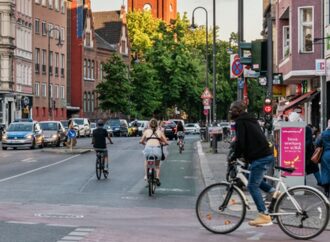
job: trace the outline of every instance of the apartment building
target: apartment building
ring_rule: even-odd
[[[34,89],[33,108],[33,119],[38,120],[57,120],[66,119],[66,113],[67,99],[66,95],[67,89],[66,63],[67,57],[67,17],[66,0],[34,0],[33,7],[33,61],[34,65],[33,78]]]

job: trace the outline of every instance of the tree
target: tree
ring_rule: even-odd
[[[105,80],[97,85],[96,90],[99,95],[100,106],[102,110],[109,110],[112,112],[119,112],[127,114],[130,110],[131,103],[130,99],[132,91],[133,90],[128,77],[128,68],[123,61],[119,55],[115,54],[109,58],[108,62],[104,64],[103,70],[105,73]]]

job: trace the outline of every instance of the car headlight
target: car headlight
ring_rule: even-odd
[[[34,135],[29,134],[25,135],[25,138],[28,139],[32,139],[34,137],[32,136]]]
[[[2,136],[3,141],[4,140],[7,139],[7,135],[6,134]]]
[[[57,134],[53,134],[52,137],[53,138],[58,138],[58,135]]]

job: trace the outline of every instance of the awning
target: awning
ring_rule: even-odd
[[[281,108],[280,112],[283,112],[296,106],[302,102],[304,102],[308,100],[312,95],[315,96],[314,94],[316,94],[319,92],[316,90],[314,90],[304,94],[290,102],[290,103],[286,105],[282,108]]]
[[[79,111],[80,109],[80,107],[68,106],[65,108],[68,110],[75,111]]]

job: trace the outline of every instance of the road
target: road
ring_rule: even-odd
[[[148,197],[144,179],[142,146],[138,144],[139,138],[114,138],[114,145],[109,145],[109,154],[111,158],[110,171],[110,179],[98,181],[95,176],[95,152],[78,155],[58,154],[51,153],[40,150],[15,150],[0,151],[0,242],[10,242],[91,241],[197,241],[218,241],[224,239],[228,241],[245,241],[249,240],[270,241],[292,241],[276,225],[266,228],[251,228],[244,223],[241,229],[229,235],[218,235],[212,234],[201,227],[196,218],[194,208],[197,195],[204,186],[200,170],[200,165],[195,146],[196,136],[186,136],[185,151],[180,156],[176,143],[172,141],[169,147],[170,154],[166,161],[162,162],[161,186],[157,189],[155,197]],[[77,141],[80,147],[90,147],[91,138],[82,138]],[[328,231],[315,239],[315,241],[324,241],[330,234]]]

